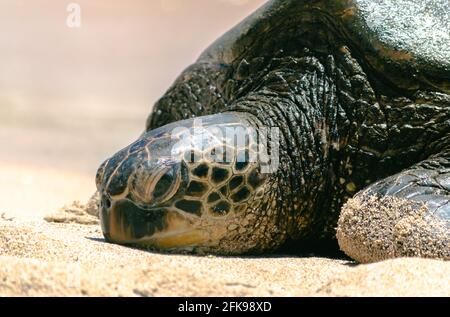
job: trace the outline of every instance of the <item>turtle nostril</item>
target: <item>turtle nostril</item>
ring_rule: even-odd
[[[111,201],[106,195],[102,195],[101,202],[101,207],[108,209],[111,207]]]
[[[100,213],[99,213],[102,230],[106,240],[110,242],[110,230],[109,219],[109,215],[111,204],[111,202],[109,198],[104,195],[102,195],[100,205]]]

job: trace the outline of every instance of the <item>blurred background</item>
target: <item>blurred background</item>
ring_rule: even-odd
[[[0,129],[0,215],[4,212],[18,216],[38,218],[73,200],[86,200],[95,190],[94,178],[96,169],[103,160],[135,139],[143,130],[146,118],[153,104],[164,92],[182,70],[195,60],[204,49],[222,34],[263,4],[266,0],[130,0],[126,1],[92,0],[65,1],[61,0],[0,0]],[[80,9],[80,28],[76,23],[74,7]]]

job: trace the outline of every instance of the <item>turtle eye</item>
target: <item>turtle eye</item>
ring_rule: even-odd
[[[157,179],[156,183],[153,188],[152,194],[152,198],[153,202],[158,203],[166,202],[172,198],[178,190],[180,183],[180,179],[179,174],[176,167],[170,167],[162,172],[160,177]]]
[[[164,203],[173,197],[176,193],[180,185],[180,181],[179,168],[175,165],[160,164],[158,168],[152,168],[145,164],[140,166],[134,174],[130,186],[130,190],[131,198],[137,202],[152,205]]]
[[[172,192],[171,189],[173,188],[177,177],[173,168],[168,169],[170,170],[165,171],[165,173],[160,177],[155,186],[153,192],[152,196],[154,201],[159,201],[163,200],[165,201],[169,199],[173,196],[174,192],[169,198],[170,193]]]

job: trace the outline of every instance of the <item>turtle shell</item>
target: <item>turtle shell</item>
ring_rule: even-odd
[[[376,74],[398,88],[413,91],[420,89],[428,89],[445,92],[450,92],[450,1],[446,0],[320,0],[316,1],[302,0],[272,0],[212,44],[201,56],[199,61],[211,61],[230,64],[244,57],[263,55],[273,56],[275,52],[296,46],[309,48],[318,52],[331,53],[341,45],[347,46]]]

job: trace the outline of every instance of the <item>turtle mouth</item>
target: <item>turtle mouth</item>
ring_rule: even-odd
[[[140,207],[128,199],[122,199],[117,201],[103,205],[101,211],[101,221],[103,233],[107,241],[124,244],[131,243],[144,237],[153,235],[157,231],[162,230],[165,226],[165,218],[167,211],[163,209],[147,210]]]
[[[143,238],[136,242],[142,245],[146,246],[153,247],[159,250],[176,250],[193,248],[203,244],[210,239],[210,237],[207,231],[202,229],[183,229],[185,230],[162,232],[163,233],[158,233],[149,238]]]
[[[101,220],[103,234],[107,242],[117,243],[124,245],[137,245],[159,249],[177,249],[191,247],[203,244],[212,238],[208,229],[199,227],[199,220],[168,208],[163,208],[145,209],[140,207],[133,202],[127,199],[122,199],[108,204],[102,204],[100,216]]]

